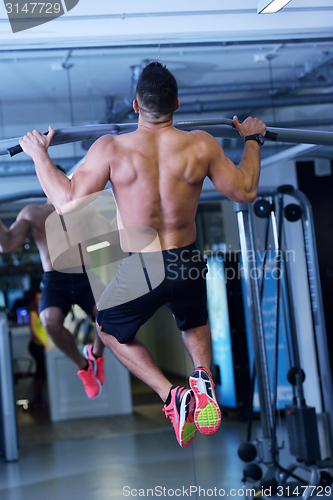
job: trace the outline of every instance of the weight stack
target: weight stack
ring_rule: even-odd
[[[318,429],[316,412],[314,407],[299,407],[296,405],[286,405],[286,418],[290,449],[290,453],[298,459],[307,463],[312,463],[321,459]]]

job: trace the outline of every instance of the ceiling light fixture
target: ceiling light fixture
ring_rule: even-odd
[[[278,12],[280,10],[292,0],[259,0],[258,4],[257,13],[260,14],[269,14]]]

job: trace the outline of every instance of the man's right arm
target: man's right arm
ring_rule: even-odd
[[[256,197],[258,188],[260,169],[260,146],[256,141],[252,140],[245,143],[243,156],[238,168],[229,158],[228,159],[225,155],[221,146],[215,139],[211,138],[209,146],[209,161],[208,176],[212,181],[217,190],[233,201],[241,203],[252,203]],[[235,126],[243,137],[259,133],[265,136],[266,128],[265,124],[257,119],[248,118],[240,125],[236,116],[233,121]]]
[[[19,214],[15,222],[11,225],[9,229],[5,226],[0,219],[0,253],[8,253],[17,248],[24,243],[26,239],[30,233],[32,228],[32,223],[27,219],[28,212],[26,206]]]

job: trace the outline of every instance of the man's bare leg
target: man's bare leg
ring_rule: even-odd
[[[208,324],[203,326],[193,328],[186,331],[182,332],[182,338],[185,345],[191,357],[194,364],[194,368],[201,367],[205,367],[210,373],[211,353],[211,334],[210,329]]]
[[[140,340],[136,339],[126,344],[119,343],[116,338],[101,331],[101,328],[97,325],[99,335],[102,341],[114,354],[121,363],[156,392],[161,398],[163,402],[165,402],[172,386],[155,363],[150,352],[144,344]]]
[[[100,357],[103,355],[104,349],[105,347],[98,334],[95,326],[95,336],[93,344],[93,347],[92,351],[95,357]]]
[[[43,325],[57,347],[76,364],[79,370],[84,369],[87,365],[87,361],[78,349],[74,337],[63,325],[64,315],[60,308],[56,307],[50,307],[43,310],[40,314],[40,318]]]
[[[100,330],[102,328],[97,325],[98,331],[101,338],[105,345],[111,350],[121,363],[156,392],[157,392],[165,404],[164,409],[166,416],[171,419],[180,446],[184,447],[191,443],[195,437],[198,428],[203,433],[211,433],[217,430],[220,419],[220,414],[216,417],[213,425],[203,427],[195,424],[195,413],[200,413],[206,409],[201,406],[198,410],[195,407],[195,400],[198,400],[197,396],[193,396],[194,392],[180,388],[176,388],[172,397],[171,392],[172,385],[166,378],[155,363],[149,351],[143,343],[137,339],[127,344],[121,344],[111,335],[106,334]],[[209,327],[205,326],[184,332],[184,342],[189,351],[196,366],[208,366],[209,369],[211,355],[210,332]],[[179,414],[178,405],[181,409]]]
[[[166,378],[155,363],[151,354],[144,344],[136,338],[132,342],[125,344],[121,344],[111,335],[105,334],[97,324],[97,328],[102,341],[112,351],[122,364],[154,390],[158,393],[162,400],[165,401],[172,385]],[[183,333],[183,341],[190,354],[195,367],[201,366],[205,367],[208,371],[210,370],[211,354],[211,338],[210,329],[207,323],[207,325],[190,329]]]

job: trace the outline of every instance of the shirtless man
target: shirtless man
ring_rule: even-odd
[[[111,181],[116,201],[124,227],[142,226],[154,228],[158,234],[165,268],[165,278],[161,284],[141,297],[123,304],[101,310],[99,303],[97,320],[101,339],[125,366],[157,392],[165,403],[164,412],[172,421],[180,447],[187,446],[194,438],[197,430],[204,434],[213,434],[220,424],[221,414],[214,395],[214,385],[210,375],[211,339],[206,310],[205,264],[202,258],[198,260],[194,242],[196,238],[195,216],[204,179],[207,175],[218,190],[232,200],[242,203],[252,202],[256,198],[260,169],[260,140],[267,130],[259,119],[247,118],[241,125],[235,116],[233,122],[242,137],[246,138],[242,160],[238,168],[225,155],[218,141],[203,131],[183,132],[173,127],[173,114],[179,107],[177,84],[172,74],[159,63],[151,63],[143,71],[138,81],[133,108],[139,114],[138,129],[128,134],[102,137],[92,145],[83,164],[79,166],[70,180],[56,169],[48,155],[47,150],[55,131],[50,127],[47,137],[36,131],[30,132],[20,140],[21,147],[34,161],[38,177],[45,192],[60,214],[66,205],[91,193],[101,191],[107,182]],[[163,304],[167,304],[173,313],[185,344],[192,358],[195,369],[189,379],[190,389],[172,386],[156,365],[149,351],[135,336],[139,327]],[[197,279],[189,279],[195,274]]]
[[[18,215],[16,220],[8,230],[0,220],[0,253],[8,253],[22,245],[31,233],[38,248],[44,273],[42,284],[42,294],[39,304],[39,313],[42,324],[58,348],[76,364],[79,370],[77,374],[81,379],[88,397],[94,399],[100,394],[101,386],[104,381],[104,359],[103,352],[104,346],[97,334],[93,346],[85,346],[84,350],[85,358],[77,348],[74,337],[63,325],[64,320],[68,313],[72,304],[77,303],[89,316],[96,317],[97,309],[87,276],[83,274],[72,274],[59,272],[53,268],[47,244],[45,228],[45,220],[56,210],[49,200],[41,206],[31,204],[24,207]],[[73,256],[67,257],[66,261],[69,268],[74,263]]]

